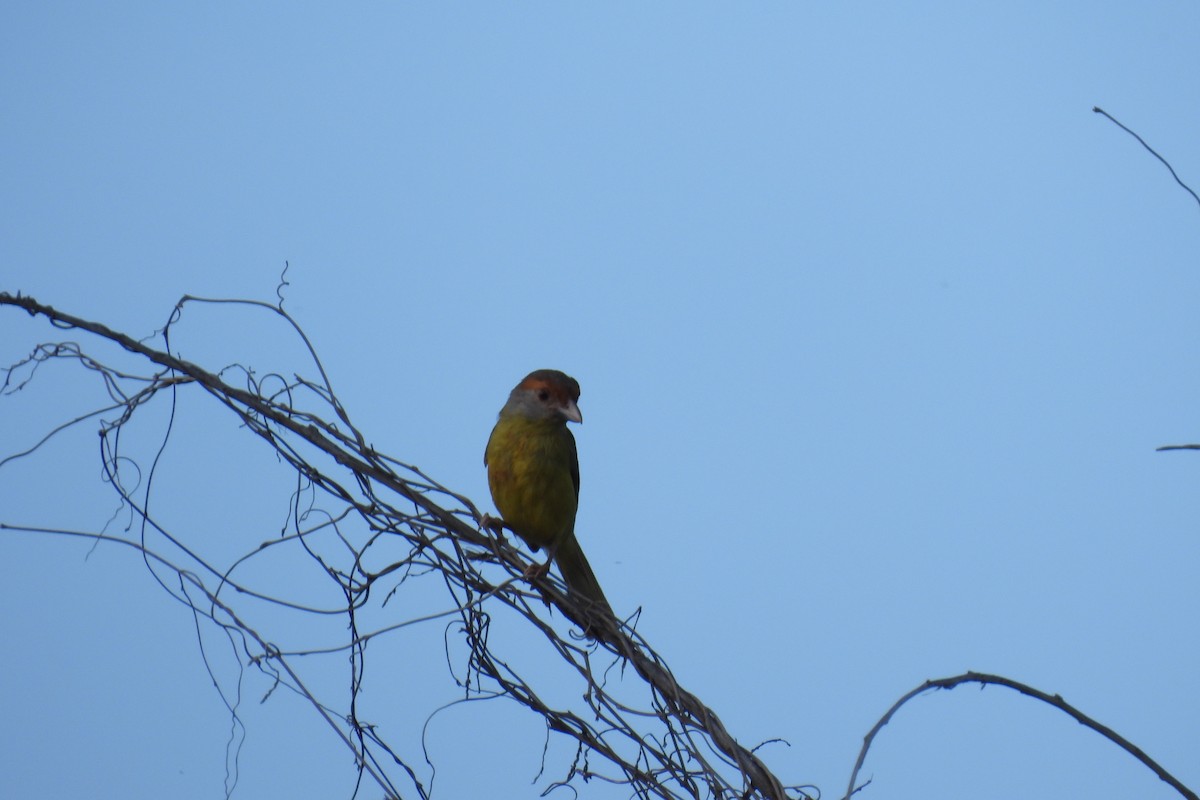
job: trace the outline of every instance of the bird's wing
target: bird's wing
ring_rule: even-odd
[[[578,457],[576,443],[573,435],[569,429],[564,426],[563,429],[566,434],[567,441],[569,445],[570,457],[570,470],[575,492],[576,501],[578,501],[580,485],[580,474]]]

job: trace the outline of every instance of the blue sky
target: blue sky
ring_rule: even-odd
[[[639,628],[743,743],[786,738],[761,754],[781,778],[840,796],[864,733],[898,696],[924,680],[972,669],[999,673],[1057,693],[1131,739],[1191,787],[1200,786],[1200,698],[1195,691],[1199,456],[1153,448],[1200,439],[1196,410],[1200,209],[1150,154],[1091,108],[1098,104],[1145,137],[1193,187],[1200,185],[1200,10],[1193,4],[545,4],[190,5],[37,3],[0,9],[0,205],[0,286],[141,337],[162,326],[181,294],[273,300],[279,271],[289,261],[287,306],[312,338],[347,409],[373,443],[489,507],[481,454],[496,412],[517,379],[536,367],[562,368],[582,383],[580,539],[618,612],[643,608]],[[4,706],[0,763],[13,796],[222,797],[229,718],[204,669],[190,619],[128,551],[6,532],[0,539]],[[911,703],[882,734],[866,765],[867,797],[1174,797],[1170,789],[1107,743],[1050,709],[999,690],[960,689]],[[289,489],[259,445],[196,394],[187,400],[159,502],[219,560],[251,549],[279,529]],[[350,796],[353,765],[305,704],[250,682],[237,796]],[[516,707],[480,703],[438,715],[432,734],[441,796],[539,797],[540,726]],[[100,529],[114,507],[100,479],[93,427],[0,470],[0,522]],[[297,346],[277,323],[243,310],[195,307],[173,340],[184,356],[217,367],[240,360],[262,373],[302,368]],[[440,627],[398,641],[395,698],[381,676],[372,709],[400,731],[455,695],[444,674]],[[50,425],[103,400],[97,387],[61,369],[3,405],[2,453],[27,447]],[[60,333],[11,311],[0,313],[0,360],[9,364]],[[298,566],[262,578],[301,593],[314,579]],[[162,410],[148,409],[142,452],[151,454]],[[432,686],[427,704],[404,705],[414,685]]]

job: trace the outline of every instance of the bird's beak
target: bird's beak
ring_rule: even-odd
[[[567,420],[582,424],[583,419],[582,415],[577,405],[574,401],[568,400],[566,404],[561,410]]]

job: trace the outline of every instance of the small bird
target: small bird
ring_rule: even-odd
[[[583,423],[577,403],[580,392],[579,382],[560,371],[541,369],[528,374],[511,392],[487,443],[484,458],[491,496],[505,523],[535,552],[544,547],[549,555],[544,569],[554,560],[570,592],[612,613],[609,604],[577,540],[574,529],[580,482],[579,464],[575,440],[566,422]]]

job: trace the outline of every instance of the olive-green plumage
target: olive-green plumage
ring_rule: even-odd
[[[556,370],[537,370],[526,377],[512,391],[489,438],[484,457],[491,495],[506,524],[535,551],[545,548],[562,573],[569,590],[611,611],[599,584],[575,536],[574,527],[579,491],[579,467],[575,439],[567,427],[567,421],[583,422],[577,404],[580,385],[572,378]]]

